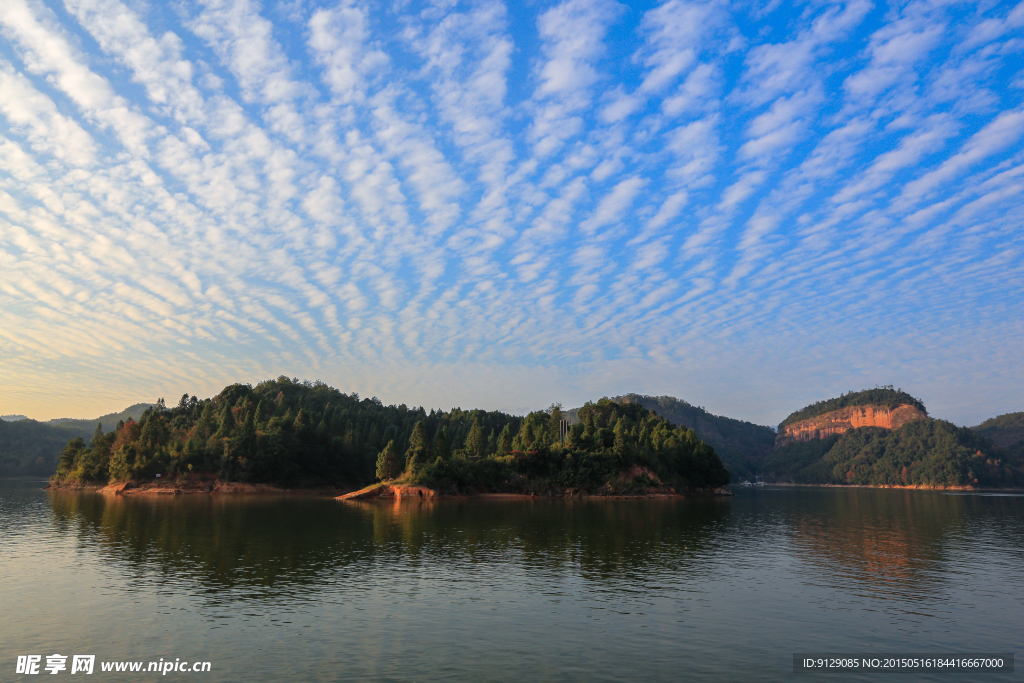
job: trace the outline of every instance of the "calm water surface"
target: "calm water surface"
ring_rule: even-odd
[[[209,496],[123,497],[41,491],[42,482],[0,481],[0,680],[34,680],[14,673],[17,654],[96,654],[98,660],[208,659],[214,670],[207,674],[169,674],[163,678],[213,681],[460,680],[528,681],[611,680],[769,681],[783,679],[870,680],[1022,680],[1022,673],[985,675],[793,674],[793,652],[1017,652],[1024,628],[1024,497],[1017,495],[951,495],[938,492],[783,488],[739,491],[734,498],[701,500],[471,500],[430,503],[341,503],[330,499]],[[97,680],[153,680],[156,675],[97,673]]]

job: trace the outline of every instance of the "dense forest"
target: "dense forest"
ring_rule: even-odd
[[[113,425],[119,421],[131,418],[138,419],[149,404],[136,404],[118,413],[113,413],[91,420],[81,420],[62,418],[41,422],[19,416],[8,416],[0,422],[0,476],[50,476],[57,466],[58,453],[69,440],[76,437],[88,439],[98,423]],[[11,421],[12,417],[22,418]]]
[[[80,435],[78,430],[56,427],[27,419],[15,421],[0,421],[0,476],[21,476],[25,475],[46,476],[52,474],[57,463],[57,455],[61,448],[70,439]]]
[[[1007,448],[1024,458],[1024,412],[1017,412],[1001,415],[987,420],[981,424],[971,428],[974,433],[989,439],[996,445]]]
[[[448,412],[384,405],[379,401],[345,394],[324,384],[281,377],[255,385],[232,384],[211,400],[184,395],[176,406],[167,407],[162,400],[136,420],[123,421],[108,433],[98,426],[88,445],[82,438],[73,439],[61,450],[55,482],[105,482],[152,478],[159,474],[172,481],[214,474],[222,480],[271,483],[293,486],[333,485],[355,487],[377,480],[402,480],[446,490],[545,491],[568,488],[620,490],[662,484],[682,489],[723,486],[730,477],[712,447],[698,439],[694,430],[680,429],[640,405],[615,403],[607,399],[581,407],[576,424],[569,425],[559,406],[520,417],[497,412],[455,409]],[[623,478],[638,467],[645,471]]]
[[[1009,487],[1024,487],[1024,469],[1021,458],[1016,453],[997,447],[988,439],[967,428],[959,428],[947,421],[928,418],[911,422],[896,430],[868,427],[850,430],[841,435],[793,443],[775,450],[762,464],[763,475],[767,481],[821,484],[952,486]]]
[[[636,394],[628,394],[611,399],[616,402],[635,403],[655,412],[674,424],[693,429],[699,438],[712,446],[734,479],[745,477],[751,479],[761,471],[761,462],[774,448],[777,433],[771,428],[732,418],[712,414],[703,408],[692,405],[683,400],[667,396],[654,397]]]
[[[913,405],[927,415],[927,411],[922,401],[899,389],[895,389],[891,385],[857,392],[849,392],[836,398],[817,402],[791,414],[778,425],[780,430],[787,425],[847,407],[866,405],[882,406],[892,408],[902,405]]]

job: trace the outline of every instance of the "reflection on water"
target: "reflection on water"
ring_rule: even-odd
[[[560,680],[694,679],[699,680],[775,680],[791,676],[791,656],[795,651],[1013,651],[1024,616],[1024,498],[863,489],[771,489],[739,492],[736,497],[686,500],[467,500],[340,503],[329,499],[225,496],[125,497],[38,491],[38,484],[0,481],[0,588],[10,619],[0,624],[0,667],[20,653],[88,649],[108,658],[187,656],[212,660],[215,680]],[[970,680],[945,673],[934,680]]]
[[[947,578],[937,570],[947,560],[943,540],[948,535],[961,535],[962,505],[939,496],[923,496],[907,491],[841,491],[821,502],[815,510],[804,510],[792,520],[795,545],[801,559],[820,567],[829,585],[864,584],[864,588],[879,593],[911,600],[918,596],[932,595]]]
[[[449,571],[451,567],[484,563],[510,563],[543,571],[567,570],[593,582],[631,580],[691,568],[727,527],[730,505],[722,498],[696,503],[678,500],[474,500],[341,503],[332,500],[276,497],[181,496],[177,497],[129,497],[50,492],[55,531],[75,537],[127,571],[153,570],[196,591],[216,594],[225,589],[251,588],[261,595],[302,594],[306,586],[356,578],[370,569],[402,564],[435,564],[438,571]]]
[[[962,629],[968,636],[975,625],[976,597],[983,597],[992,574],[997,572],[1016,602],[1024,596],[1020,570],[1022,534],[1020,501],[991,500],[981,496],[948,496],[938,493],[913,491],[837,490],[790,507],[794,549],[806,566],[802,573],[808,583],[828,590],[826,594],[833,604],[877,610],[888,615],[891,624],[912,634],[942,628],[951,635]],[[965,578],[971,595],[963,596]]]

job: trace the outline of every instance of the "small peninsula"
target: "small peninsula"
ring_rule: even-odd
[[[411,486],[441,494],[483,493],[631,495],[667,494],[720,489],[731,479],[714,449],[689,429],[676,426],[638,403],[618,403],[606,398],[579,408],[571,419],[558,405],[523,416],[477,410],[427,411],[346,394],[325,384],[282,377],[255,385],[233,384],[212,398],[202,399],[185,394],[174,408],[160,400],[135,420],[120,421],[111,432],[98,425],[89,443],[74,437],[62,450],[51,487],[104,487],[119,492],[131,487],[158,492],[256,490],[260,487],[358,489],[375,484]]]

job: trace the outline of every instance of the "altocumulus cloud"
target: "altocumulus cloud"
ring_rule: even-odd
[[[139,4],[108,0],[4,0],[0,5],[0,412],[86,415],[134,400],[215,391],[224,384],[285,374],[314,378],[389,401],[523,410],[625,391],[673,394],[746,419],[774,422],[799,405],[849,389],[893,382],[922,396],[936,414],[965,423],[1020,406],[1024,350],[1024,4],[712,2],[631,5],[605,0],[505,4],[497,1],[424,3],[200,1]]]

